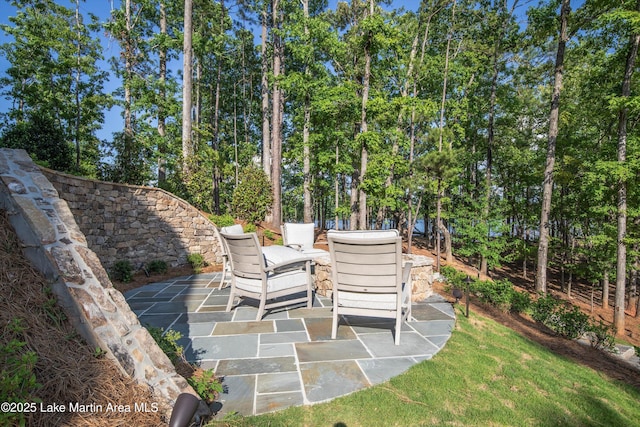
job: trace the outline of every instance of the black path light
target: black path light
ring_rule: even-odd
[[[169,427],[187,427],[190,423],[200,403],[200,399],[191,393],[181,393],[176,400],[171,415],[169,423]]]
[[[464,295],[462,290],[458,288],[454,287],[452,291],[452,295],[453,295],[455,299],[455,303],[456,305],[463,296]]]

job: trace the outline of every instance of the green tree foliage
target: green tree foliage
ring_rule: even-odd
[[[10,25],[2,25],[2,29],[11,41],[0,46],[0,50],[10,64],[0,82],[5,97],[11,101],[11,107],[5,115],[4,120],[9,125],[21,122],[36,114],[44,113],[52,118],[66,141],[74,145],[75,151],[73,172],[95,176],[99,142],[95,134],[104,122],[104,109],[110,105],[110,97],[102,92],[107,74],[96,63],[103,57],[97,35],[98,23],[96,16],[88,15],[89,23],[85,23],[80,15],[56,2],[50,0],[12,1],[17,15],[9,17]]]
[[[272,194],[270,190],[270,184],[264,171],[256,166],[251,165],[244,168],[239,178],[240,180],[233,194],[232,211],[238,218],[243,219],[250,223],[256,224],[263,220],[273,205]]]
[[[5,128],[0,136],[0,147],[19,149],[23,149],[29,153],[35,162],[46,167],[65,172],[69,172],[73,170],[74,163],[72,147],[65,141],[64,134],[52,118],[43,112],[30,114],[27,121],[20,121]]]

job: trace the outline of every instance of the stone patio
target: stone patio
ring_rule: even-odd
[[[338,327],[338,339],[331,341],[331,299],[316,295],[313,309],[293,308],[269,312],[262,321],[255,321],[257,307],[243,304],[230,312],[224,312],[230,288],[217,289],[221,272],[184,277],[148,285],[125,293],[125,297],[142,324],[176,330],[183,335],[179,342],[184,348],[188,360],[215,370],[217,376],[224,377],[226,393],[221,395],[219,416],[233,412],[243,415],[256,415],[298,405],[308,405],[326,401],[387,380],[402,373],[415,364],[433,357],[447,342],[455,325],[455,315],[452,305],[436,294],[413,304],[413,320],[403,325],[399,347],[393,343],[393,320],[350,317]]]

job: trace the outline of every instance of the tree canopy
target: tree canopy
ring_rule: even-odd
[[[422,0],[413,12],[395,6],[394,1],[342,0],[332,9],[325,0],[189,0],[123,0],[106,21],[77,13],[81,0],[70,1],[71,7],[49,0],[13,0],[14,15],[1,28],[11,40],[0,47],[9,64],[0,78],[1,92],[10,105],[3,117],[2,145],[25,147],[36,157],[64,170],[109,180],[161,186],[212,213],[223,214],[251,207],[251,199],[239,194],[250,166],[264,170],[273,208],[262,218],[272,222],[312,220],[322,227],[375,228],[389,226],[426,233],[434,245],[464,257],[484,272],[506,261],[518,262],[525,276],[534,271],[540,237],[548,254],[548,267],[559,269],[568,290],[574,274],[603,286],[624,273],[634,295],[638,273],[639,190],[634,184],[640,172],[637,61],[629,61],[640,26],[636,3],[628,1],[588,1],[573,5],[567,0],[543,0],[536,4],[517,1]],[[37,112],[46,112],[48,128],[61,135],[74,154],[70,163],[41,158],[47,138],[24,142],[28,129],[43,128],[32,120]],[[97,141],[96,130],[104,125],[104,109],[115,103],[123,109],[122,125],[109,141]],[[98,40],[105,35],[120,47],[109,71],[96,67],[96,59],[103,57]],[[170,66],[183,59],[185,28],[190,32],[190,60],[181,67]],[[103,90],[106,77],[117,79],[119,86],[112,94]],[[191,22],[185,27],[185,3],[193,10]],[[622,268],[616,268],[622,244],[626,249]]]

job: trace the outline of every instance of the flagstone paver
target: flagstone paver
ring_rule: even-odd
[[[446,343],[455,327],[455,314],[452,305],[436,294],[412,305],[412,320],[402,325],[400,345],[394,346],[394,321],[350,316],[341,320],[336,341],[331,339],[331,299],[316,295],[313,308],[302,307],[276,310],[267,313],[261,321],[256,321],[257,308],[243,303],[229,312],[225,311],[230,289],[217,290],[221,273],[207,273],[151,284],[124,293],[127,301],[142,323],[180,332],[183,337],[177,342],[184,346],[187,359],[215,372],[224,379],[225,392],[220,396],[219,415],[235,412],[246,416],[279,410],[292,406],[319,403],[383,382],[404,372],[415,364],[431,359]]]

